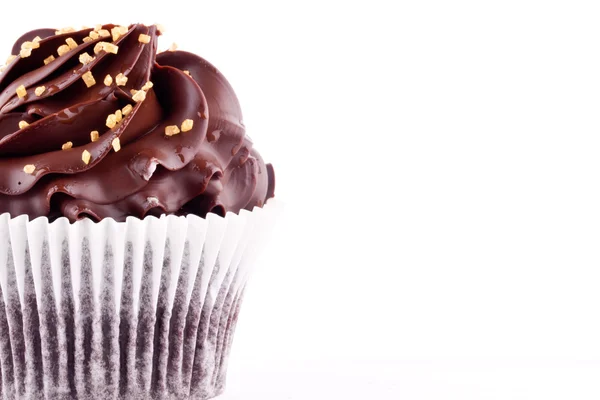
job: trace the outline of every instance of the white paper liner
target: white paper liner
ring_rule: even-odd
[[[263,207],[221,217],[211,214],[205,219],[194,216],[129,219],[121,224],[109,218],[97,223],[85,220],[70,224],[64,217],[49,224],[45,217],[29,221],[26,215],[12,218],[7,214],[0,215],[0,342],[1,394],[7,399],[208,399],[221,393],[224,388],[228,356],[245,286],[254,261],[281,208],[277,201],[271,200]]]

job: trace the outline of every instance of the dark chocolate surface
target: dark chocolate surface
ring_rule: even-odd
[[[26,33],[15,44],[12,54],[18,54],[22,44],[38,36],[42,39],[29,57],[14,59],[0,77],[0,213],[27,214],[31,218],[46,216],[53,219],[64,215],[72,221],[87,217],[97,221],[109,217],[122,222],[127,216],[142,217],[166,213],[178,215],[236,212],[262,205],[275,194],[273,166],[265,164],[245,134],[239,102],[227,80],[209,63],[196,55],[182,51],[172,51],[156,54],[158,32],[155,26],[131,25],[127,32],[115,41],[110,37],[84,41],[92,29],[60,34],[48,28]],[[111,130],[106,124],[107,117],[129,104],[134,108]],[[165,134],[166,126],[181,125],[185,119],[193,119],[193,129],[171,136]],[[153,83],[144,101],[135,103],[131,90],[140,90],[149,80]],[[94,54],[94,48],[99,41],[118,45],[117,55],[104,51]],[[74,39],[79,46],[59,57],[56,50],[69,38]],[[88,88],[81,76],[90,70],[97,83]],[[87,53],[95,59],[86,66],[79,61],[79,55]],[[121,72],[129,78],[124,86],[117,86],[115,78]],[[15,90],[22,85],[27,89],[27,97],[19,98]],[[84,149],[92,155],[88,165],[81,159]],[[150,44],[139,42],[140,34],[150,35]],[[90,138],[90,131],[99,131],[99,139],[93,143]],[[119,138],[121,149],[116,153],[111,142]],[[106,86],[103,81],[108,73],[113,79],[112,85]],[[36,166],[32,175],[24,171],[25,165]],[[38,97],[34,89],[45,86],[45,92]],[[52,54],[56,59],[45,66],[44,60]],[[62,150],[62,144],[72,142],[72,149]],[[19,130],[19,121],[25,121],[30,125]],[[104,25],[109,31],[114,25]]]

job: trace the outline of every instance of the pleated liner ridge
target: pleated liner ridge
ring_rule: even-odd
[[[44,217],[29,221],[26,216],[12,218],[7,214],[0,215],[0,346],[1,390],[4,399],[205,399],[216,396],[224,390],[228,356],[244,290],[252,264],[277,214],[278,204],[271,200],[265,207],[221,217],[211,214],[205,219],[194,217],[130,218],[121,224],[109,219],[96,223],[86,220],[70,224],[65,218],[49,223]]]

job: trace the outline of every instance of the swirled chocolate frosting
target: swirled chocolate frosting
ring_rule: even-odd
[[[52,219],[63,216],[72,221],[88,217],[96,221],[109,217],[122,222],[129,216],[143,218],[148,215],[173,214],[177,215],[237,212],[263,205],[274,193],[274,175],[272,166],[265,164],[246,135],[239,103],[231,86],[215,67],[200,57],[184,51],[168,51],[157,54],[157,39],[160,33],[155,26],[134,25],[127,27],[106,26],[78,31],[42,29],[26,33],[15,43],[13,54],[21,54],[10,61],[0,79],[0,213],[8,212],[13,216],[27,214],[31,218],[46,216]]]

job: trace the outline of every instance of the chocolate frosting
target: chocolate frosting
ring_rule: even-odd
[[[8,212],[12,215],[47,216],[51,219],[64,216],[73,221],[87,217],[97,221],[109,217],[122,222],[129,216],[142,218],[148,215],[173,214],[177,215],[237,212],[263,205],[267,199],[274,196],[274,173],[271,164],[266,165],[246,135],[239,103],[231,86],[215,67],[200,57],[184,51],[169,51],[156,54],[158,32],[155,26],[133,25],[113,43],[118,46],[118,54],[103,51],[93,54],[97,42],[113,42],[112,38],[83,39],[90,36],[91,29],[59,34],[52,29],[41,29],[24,34],[15,44],[13,53],[18,54],[22,44],[38,36],[42,39],[29,57],[18,57],[8,65],[0,80],[0,213]],[[111,130],[106,124],[107,117],[130,104],[134,109]],[[187,119],[193,120],[193,129],[171,136],[165,134],[166,126],[180,125]],[[121,72],[129,78],[124,86],[104,85],[104,78],[108,73],[114,79]],[[153,83],[144,101],[135,103],[131,90],[140,90],[149,80]],[[69,38],[74,39],[78,46],[59,57],[56,50]],[[89,70],[97,83],[88,88],[82,77]],[[78,58],[83,52],[96,57],[88,64],[81,63]],[[15,91],[22,85],[27,89],[27,96],[21,99]],[[114,138],[120,138],[121,150],[115,151],[112,145]],[[99,140],[91,142],[90,131],[99,131]],[[150,42],[145,44],[139,41],[140,34],[149,35]],[[36,169],[30,175],[23,170],[25,165],[33,165]],[[91,154],[88,165],[82,159],[84,149]],[[44,85],[45,91],[38,97],[34,89]],[[45,66],[44,60],[51,55],[57,58]],[[72,149],[62,150],[62,144],[72,142]],[[25,121],[30,125],[19,130],[19,121]],[[105,25],[103,29],[112,29],[114,25]]]

